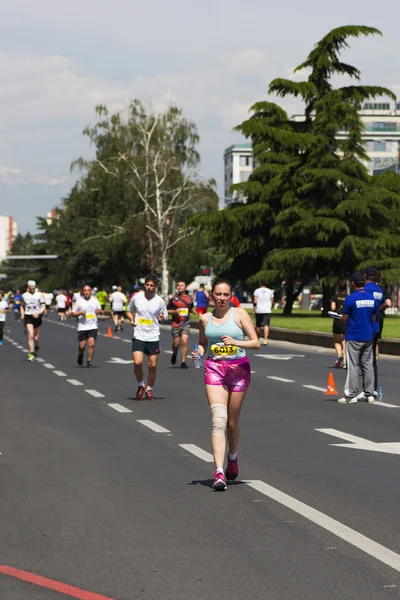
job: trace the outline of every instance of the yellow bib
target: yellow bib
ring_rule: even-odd
[[[86,319],[89,320],[94,320],[95,318],[95,314],[91,313],[86,313]]]
[[[237,350],[238,350],[237,346],[229,345],[223,345],[213,344],[210,349],[213,356],[217,357],[218,356],[229,356],[231,357],[237,355]]]
[[[187,316],[189,313],[189,309],[187,308],[180,308],[179,311],[180,315],[183,316]]]
[[[141,325],[149,326],[153,325],[153,320],[151,319],[139,318],[138,322],[140,326]]]

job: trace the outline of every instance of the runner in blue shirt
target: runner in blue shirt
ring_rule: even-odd
[[[346,349],[347,377],[344,390],[345,397],[338,399],[339,403],[355,403],[359,400],[365,400],[369,402],[375,402],[374,387],[373,362],[373,333],[372,329],[373,323],[376,319],[377,311],[374,299],[364,288],[364,278],[362,273],[356,271],[352,276],[352,283],[353,293],[348,296],[344,302],[342,318],[347,324],[346,335]],[[363,391],[359,394],[358,373],[360,366],[363,379]]]
[[[364,289],[373,296],[377,312],[377,320],[372,324],[373,338],[373,357],[374,379],[374,384],[375,396],[377,396],[378,382],[377,355],[377,347],[380,335],[379,314],[381,310],[383,310],[385,303],[385,297],[383,291],[377,283],[378,272],[375,267],[367,267],[364,272],[365,284]]]

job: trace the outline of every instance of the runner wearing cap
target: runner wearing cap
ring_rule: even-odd
[[[364,288],[364,277],[362,273],[356,271],[352,276],[352,283],[353,293],[345,298],[341,319],[347,324],[346,335],[346,350],[347,376],[344,391],[344,397],[340,398],[337,402],[350,404],[363,400],[369,402],[375,402],[374,387],[373,358],[373,325],[377,316],[377,308],[373,297]],[[359,366],[361,370],[363,381],[363,390],[359,394],[359,380],[358,376]]]
[[[194,312],[193,303],[191,299],[186,292],[186,283],[183,281],[178,281],[176,288],[177,292],[169,301],[167,308],[169,314],[172,315],[172,324],[171,331],[173,340],[171,362],[174,366],[176,364],[179,347],[181,345],[181,369],[188,369],[186,361],[188,342],[190,331],[190,313]]]
[[[29,350],[28,361],[33,361],[39,351],[40,327],[42,323],[42,316],[45,311],[45,303],[42,294],[36,290],[36,282],[33,280],[29,280],[27,284],[27,291],[22,295],[21,310],[21,320],[23,320],[28,334],[28,344]]]
[[[159,344],[160,334],[160,325],[168,315],[164,300],[155,293],[156,283],[156,278],[150,274],[145,278],[144,289],[144,293],[138,293],[131,300],[127,312],[127,317],[133,327],[133,338],[132,347],[134,363],[134,370],[138,385],[136,396],[136,400],[143,400],[146,396],[148,400],[154,400],[153,389],[156,378],[157,361],[160,350]],[[145,354],[148,358],[148,381],[147,388],[144,381],[143,364]]]
[[[77,362],[80,367],[83,363],[83,359],[86,345],[88,342],[87,363],[87,367],[92,367],[92,360],[95,348],[95,344],[97,339],[98,327],[97,315],[103,312],[99,302],[95,296],[92,296],[92,289],[89,285],[85,285],[82,289],[82,295],[75,303],[72,310],[72,316],[78,318],[78,330],[79,350]]]
[[[123,319],[125,312],[124,306],[127,301],[126,295],[122,293],[122,287],[118,286],[115,291],[111,294],[109,299],[111,305],[112,315],[115,327],[115,332],[119,332],[123,330],[122,329]]]

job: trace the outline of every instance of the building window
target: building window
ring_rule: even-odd
[[[378,152],[385,152],[386,150],[386,142],[376,141],[374,142],[373,143],[373,151]]]
[[[247,155],[240,155],[240,166],[243,167],[247,166],[252,166],[252,157]]]
[[[390,110],[390,103],[365,103],[364,105],[364,109],[367,110]]]
[[[245,172],[241,171],[240,174],[240,183],[243,183],[248,181],[250,174],[249,172]]]

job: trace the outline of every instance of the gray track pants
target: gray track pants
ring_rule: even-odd
[[[344,390],[346,398],[352,398],[356,396],[362,391],[368,396],[372,396],[374,392],[374,380],[373,357],[373,342],[368,342],[346,341],[347,377]],[[359,389],[359,383],[358,374],[360,366],[363,379],[363,391]]]

